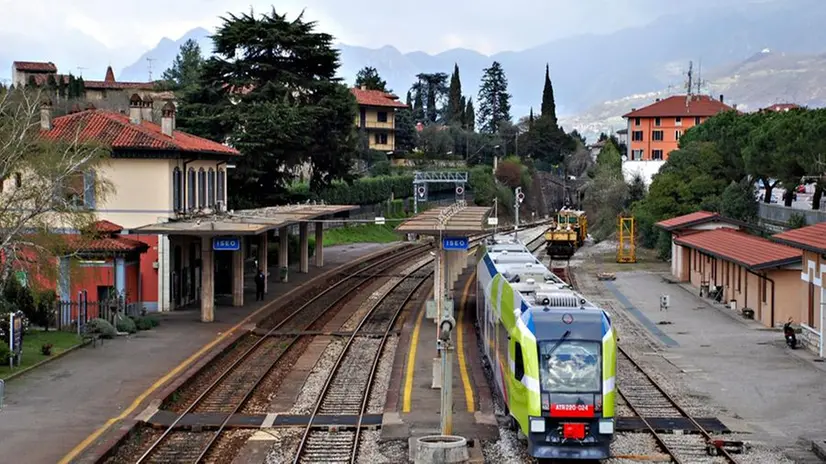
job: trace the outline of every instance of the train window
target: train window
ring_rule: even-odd
[[[540,356],[539,365],[541,390],[558,393],[578,393],[599,392],[602,382],[600,366],[601,362],[600,343],[595,341],[566,340],[560,343],[556,341],[542,341],[539,348]]]
[[[514,348],[515,354],[515,362],[514,375],[517,380],[521,381],[524,375],[524,362],[522,354],[521,344],[519,342],[515,342]]]

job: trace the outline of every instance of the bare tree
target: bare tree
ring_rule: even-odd
[[[0,94],[0,254],[3,258],[0,267],[0,282],[5,281],[12,269],[21,266],[42,273],[55,266],[44,265],[56,256],[72,256],[90,238],[88,234],[77,234],[69,238],[64,234],[55,234],[59,230],[88,231],[95,218],[94,211],[88,200],[93,198],[96,203],[102,202],[113,189],[112,185],[98,174],[98,170],[108,161],[110,149],[81,139],[82,126],[58,133],[51,130],[51,101],[37,90],[18,89]]]

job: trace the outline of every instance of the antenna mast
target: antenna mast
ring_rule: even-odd
[[[155,59],[150,57],[147,57],[146,60],[148,63],[148,69],[149,79],[150,83],[153,79],[152,76],[152,64]]]
[[[83,70],[88,68],[80,66],[78,66],[76,67],[76,68],[79,72],[79,77],[83,77],[82,74]]]
[[[686,96],[686,107],[690,106],[689,105],[693,89],[693,61],[690,61],[689,65],[689,69],[687,73]]]

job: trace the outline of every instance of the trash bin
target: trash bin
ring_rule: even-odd
[[[288,268],[286,267],[281,267],[280,270],[280,278],[281,282],[287,282],[288,280]]]

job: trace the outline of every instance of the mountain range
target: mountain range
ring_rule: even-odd
[[[564,124],[582,127],[605,124],[600,112],[653,100],[653,95],[678,91],[683,87],[688,64],[691,59],[713,93],[728,93],[727,99],[749,105],[760,104],[761,99],[748,97],[752,88],[775,92],[759,96],[772,103],[779,97],[813,105],[817,101],[814,83],[774,76],[768,80],[762,78],[760,72],[769,73],[806,68],[808,79],[818,79],[815,63],[826,49],[826,6],[822,0],[742,0],[735,2],[721,1],[712,7],[708,1],[702,10],[661,16],[651,23],[602,35],[594,34],[571,36],[519,51],[504,52],[489,56],[467,49],[454,49],[436,54],[417,52],[403,53],[391,45],[371,48],[338,44],[341,54],[340,76],[351,84],[358,70],[365,66],[373,66],[402,99],[419,72],[451,72],[455,62],[459,65],[465,94],[475,98],[483,70],[495,60],[501,63],[508,77],[514,118],[526,115],[532,106],[537,110],[540,102],[545,64],[550,66],[558,112]],[[154,79],[170,66],[182,43],[191,38],[197,41],[206,53],[212,50],[210,31],[197,27],[176,40],[165,38],[118,73],[118,81],[144,81],[148,79],[150,64]],[[101,61],[92,67],[101,78],[106,65],[104,55],[113,53],[87,43],[95,40],[85,36],[83,49],[89,53],[78,53],[70,68]],[[21,60],[47,59],[47,40],[23,49],[23,44],[0,51],[0,68],[11,61],[8,49],[28,50],[26,56],[12,57]],[[52,53],[60,53],[56,62],[62,70],[70,50],[61,44],[53,44]],[[764,49],[772,50],[768,57],[761,56]]]

